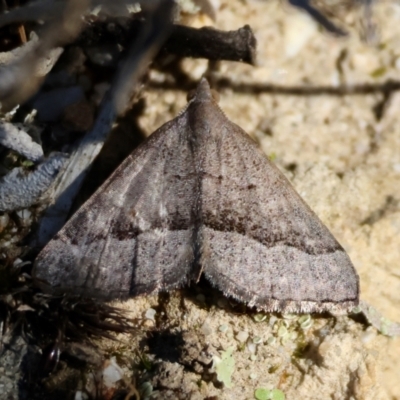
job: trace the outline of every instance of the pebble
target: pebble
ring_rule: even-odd
[[[236,335],[236,340],[242,343],[246,342],[249,336],[248,332],[246,331],[239,331]]]
[[[119,365],[117,363],[115,357],[113,357],[109,360],[109,364],[103,369],[103,381],[105,386],[109,388],[113,387],[115,383],[122,379],[124,375],[123,371]]]
[[[155,321],[156,310],[152,308],[149,308],[145,313],[145,318],[152,321]]]
[[[312,18],[305,14],[301,13],[297,13],[295,14],[289,15],[285,18],[284,27],[284,40],[285,44],[284,46],[285,54],[288,59],[293,58],[299,54],[309,41],[318,31],[318,25]]]
[[[247,345],[247,347],[250,353],[255,354],[257,346],[255,346],[257,345],[251,342],[248,342]]]
[[[361,338],[362,342],[365,344],[369,343],[374,339],[376,338],[376,332],[374,329],[370,329],[368,328],[363,334]]]
[[[205,322],[202,326],[201,328],[201,332],[202,332],[204,336],[207,336],[211,334],[212,332],[212,330],[210,326]]]

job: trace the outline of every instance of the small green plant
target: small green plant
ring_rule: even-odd
[[[234,347],[230,347],[225,351],[221,353],[221,358],[214,356],[213,359],[213,368],[217,376],[217,380],[221,382],[228,388],[232,387],[231,377],[234,371],[235,363],[232,353],[233,353]]]
[[[254,398],[258,400],[285,400],[285,395],[281,390],[277,389],[271,389],[271,390],[263,388],[259,388],[255,390]]]
[[[148,358],[146,354],[142,353],[143,354],[139,354],[140,360],[142,366],[145,370],[149,371],[153,368],[153,364],[149,358]]]

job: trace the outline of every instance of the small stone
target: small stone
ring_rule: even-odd
[[[368,328],[363,334],[361,338],[362,342],[365,344],[370,343],[375,337],[376,339],[376,333],[375,329],[370,329]]]
[[[155,325],[155,321],[147,319],[143,322],[142,326],[143,324],[143,327],[150,328],[154,327]]]
[[[246,342],[249,336],[248,332],[246,331],[241,331],[237,333],[235,337],[237,338],[235,339],[241,343],[242,343]]]
[[[117,363],[115,357],[112,357],[109,361],[108,365],[103,369],[103,381],[105,386],[109,388],[114,387],[115,383],[122,379],[124,375],[123,371],[119,365]]]
[[[257,348],[256,344],[255,344],[251,342],[249,342],[248,344],[247,342],[247,347],[250,353],[255,354],[256,352],[256,348]]]
[[[202,332],[204,336],[207,336],[211,334],[212,332],[212,330],[210,326],[205,322],[202,326],[201,328],[201,332]]]
[[[316,22],[310,17],[306,14],[300,13],[296,13],[285,18],[284,35],[284,49],[286,57],[290,59],[298,55],[301,50],[305,47],[310,40],[318,31],[318,26]]]
[[[156,310],[152,309],[154,308],[150,308],[146,311],[145,315],[145,318],[148,320],[155,321]]]

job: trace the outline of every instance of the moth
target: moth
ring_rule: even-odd
[[[160,127],[128,157],[39,254],[34,267],[34,276],[44,290],[54,293],[66,292],[104,299],[122,298],[171,290],[197,282],[202,275],[225,294],[266,312],[345,312],[359,304],[359,278],[346,252],[283,175],[241,128],[226,118],[213,97],[208,82],[202,79],[187,106],[176,118]]]

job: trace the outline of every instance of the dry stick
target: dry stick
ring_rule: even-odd
[[[52,49],[76,37],[80,31],[82,23],[81,17],[87,8],[88,0],[68,0],[59,16],[53,20],[44,31],[37,45],[32,48],[27,54],[19,59],[11,65],[0,72],[0,100],[5,108],[9,108],[24,101],[32,95],[37,89],[42,81],[43,77],[36,74],[37,69],[43,58],[45,58]],[[0,16],[0,25],[4,24],[7,14]]]
[[[109,92],[102,101],[98,118],[92,130],[87,133],[71,156],[65,171],[55,184],[54,195],[54,203],[46,209],[39,223],[37,233],[32,245],[42,247],[53,237],[64,224],[66,220],[74,199],[79,191],[93,161],[100,151],[111,129],[112,125],[118,113],[124,111],[131,94],[137,91],[139,79],[145,71],[154,55],[158,52],[170,29],[172,12],[174,7],[173,1],[167,0],[159,3],[149,17],[145,27],[130,49],[129,56],[115,80]]]
[[[55,153],[38,165],[35,170],[27,174],[23,167],[14,168],[5,176],[0,181],[0,211],[8,212],[26,208],[41,201],[46,192],[53,184],[56,177],[66,164],[66,157],[61,153]]]
[[[151,17],[147,20],[135,42],[133,47],[131,47],[126,60],[117,76],[115,86],[112,90],[111,95],[114,101],[117,114],[124,112],[130,99],[139,91],[139,79],[144,73],[150,63],[159,51],[162,45],[169,36],[172,26],[172,15],[174,7],[174,0],[160,0],[160,2],[154,10],[151,10]]]
[[[247,25],[235,31],[223,31],[208,27],[197,29],[179,25],[175,25],[173,29],[172,34],[163,47],[164,51],[183,57],[205,58],[214,61],[222,60],[233,61],[239,61],[254,65],[256,61],[256,40],[250,27]]]
[[[22,22],[42,20],[43,21],[49,21],[59,17],[65,8],[66,4],[65,0],[43,0],[41,1],[35,1],[25,5],[24,6],[9,10],[7,13],[0,15],[0,27],[2,27],[12,23],[18,23]]]
[[[220,61],[218,60],[244,62],[253,65],[256,63],[256,39],[250,27],[246,25],[236,30],[230,31],[224,31],[215,29],[211,27],[205,27],[199,29],[181,25],[174,25],[168,38],[161,48],[161,53],[166,53],[173,54],[179,57],[184,57],[203,58],[214,61]],[[98,22],[95,26],[99,42],[94,42],[100,45],[100,38],[107,37],[107,41],[117,41],[122,46],[126,46],[131,37],[136,37],[143,27],[145,22],[135,19],[129,23],[129,27],[124,35],[119,30],[114,39],[105,22]],[[87,37],[84,32],[80,39],[78,39],[78,44],[85,48],[88,44],[92,45],[96,38],[91,35]]]
[[[21,128],[14,124],[8,122],[4,122],[0,121],[0,144],[3,146],[13,150],[27,158],[27,159],[32,161],[37,162],[41,160],[43,156],[43,150],[40,144],[33,141],[31,136]]]
[[[219,89],[224,88],[228,88],[239,93],[259,94],[266,93],[272,93],[276,95],[305,96],[322,96],[326,95],[333,96],[341,96],[382,93],[385,96],[389,96],[394,92],[400,90],[400,81],[390,80],[381,83],[373,84],[367,83],[361,84],[334,86],[310,85],[295,86],[281,85],[259,82],[248,82],[242,81],[238,82],[222,76],[221,78],[215,79],[215,83]],[[157,87],[157,83],[152,83],[152,87]]]

